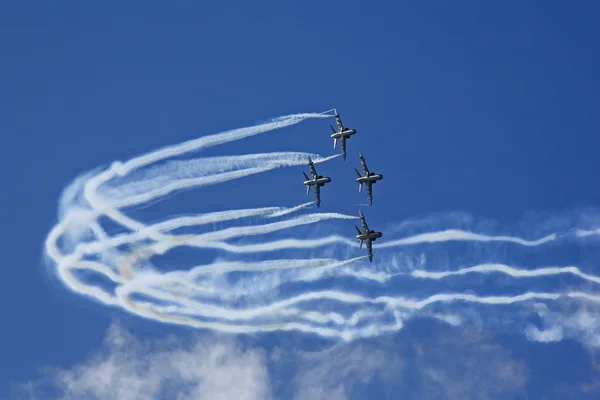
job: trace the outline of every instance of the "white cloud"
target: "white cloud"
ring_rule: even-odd
[[[362,343],[337,345],[325,351],[310,354],[306,353],[300,355],[298,372],[295,381],[297,400],[345,400],[351,398],[361,398],[360,391],[371,382],[377,381],[389,387],[392,378],[402,374],[403,364],[396,348],[387,348],[387,341],[381,340],[375,344],[367,345]]]
[[[461,330],[454,329],[440,330],[435,334],[422,339],[413,341],[412,345],[414,354],[411,366],[414,370],[420,384],[416,385],[406,384],[406,388],[411,390],[412,398],[476,399],[501,398],[513,398],[524,390],[528,375],[523,361],[513,358],[508,350],[492,342],[487,336],[476,331],[465,328]]]
[[[570,329],[574,331],[575,335],[579,336],[583,343],[595,349],[600,349],[600,318],[598,314],[599,307],[592,307],[591,305],[586,309],[581,309],[566,319],[565,325]],[[592,312],[589,311],[591,308]]]
[[[277,346],[268,351],[241,345],[250,337],[219,336],[202,333],[186,341],[176,338],[142,341],[115,323],[108,330],[103,346],[77,365],[48,373],[43,380],[22,386],[34,394],[30,399],[151,400],[232,399],[243,400],[285,398],[300,400],[346,400],[366,398],[397,398],[399,392],[406,399],[430,398],[463,399],[513,398],[526,391],[527,376],[531,374],[524,362],[507,348],[494,343],[492,338],[463,326],[458,328],[430,322],[416,323],[398,333],[350,343],[342,343],[329,347],[324,342],[299,335],[272,336]],[[577,319],[582,326],[590,326],[588,317],[582,314]],[[320,350],[311,352],[305,350],[319,345]],[[15,399],[27,399],[21,392]]]
[[[543,330],[539,330],[536,326],[532,326],[527,327],[525,332],[526,336],[529,340],[541,342],[545,343],[550,342],[555,342],[560,341],[564,338],[562,328],[558,326]]]
[[[271,356],[274,364],[285,368],[292,367],[285,372],[293,377],[280,386],[292,386],[291,391],[282,394],[281,398],[293,398],[297,400],[345,400],[371,398],[385,399],[398,398],[399,393],[405,399],[437,398],[452,399],[465,399],[512,398],[524,391],[528,373],[523,361],[514,358],[508,350],[494,343],[486,336],[464,327],[456,328],[429,322],[425,324],[414,325],[396,334],[350,343],[341,343],[326,350],[312,353],[299,352],[297,343],[289,343],[273,352]]]
[[[228,399],[250,400],[271,398],[270,382],[264,355],[260,350],[244,350],[232,339],[217,339],[207,336],[185,345],[171,339],[152,345],[140,341],[127,332],[116,323],[109,328],[105,341],[105,349],[91,356],[86,361],[67,370],[61,370],[53,372],[51,385],[60,395],[51,397],[62,399],[129,400],[166,398],[176,400],[209,399],[213,400]],[[31,383],[25,386],[31,391],[40,385],[47,386],[48,382],[38,382],[37,385]],[[33,394],[33,398],[44,398]]]
[[[562,303],[562,307],[549,310],[547,307],[539,310],[538,314],[545,329],[541,330],[532,326],[526,328],[525,333],[528,339],[541,342],[546,342],[559,341],[565,339],[575,339],[585,346],[596,350],[600,350],[600,307],[593,302],[584,300],[583,301]]]

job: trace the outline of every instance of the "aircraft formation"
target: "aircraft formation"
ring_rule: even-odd
[[[307,190],[305,195],[309,195],[311,187],[313,187],[316,206],[320,208],[321,199],[320,195],[322,186],[332,181],[331,177],[326,177],[318,174],[311,158],[309,156],[308,161],[308,165],[311,178],[303,171],[305,179],[304,184]],[[383,178],[383,174],[376,173],[369,171],[365,159],[361,153],[359,153],[360,162],[363,173],[362,176],[359,170],[355,168],[356,173],[359,177],[355,179],[359,186],[359,192],[362,191],[363,183],[366,187],[367,197],[369,205],[372,205],[373,197],[373,189],[372,185]],[[339,139],[341,151],[344,161],[346,160],[346,141],[358,132],[355,129],[344,127],[338,112],[334,109],[334,116],[336,120],[337,130],[331,125],[330,126],[333,132],[330,137],[334,140],[334,150],[335,148]],[[383,236],[382,232],[370,230],[361,211],[359,209],[359,216],[361,220],[362,230],[355,225],[358,235],[355,236],[360,242],[360,248],[362,248],[363,242],[366,242],[366,246],[370,263],[373,259],[372,242]]]

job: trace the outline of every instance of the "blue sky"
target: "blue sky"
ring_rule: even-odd
[[[1,309],[5,322],[0,334],[0,397],[23,398],[22,387],[37,382],[37,398],[55,398],[67,380],[74,395],[98,370],[94,354],[113,368],[110,393],[95,387],[97,398],[138,398],[125,392],[135,383],[152,395],[169,398],[169,390],[216,396],[237,388],[258,398],[391,398],[400,389],[409,398],[564,398],[563,393],[576,393],[578,398],[598,398],[593,342],[600,330],[594,303],[547,303],[549,310],[538,326],[549,330],[585,319],[585,331],[570,331],[562,341],[542,343],[529,340],[522,306],[481,308],[457,303],[431,310],[463,317],[456,327],[421,313],[407,320],[401,331],[334,346],[332,342],[297,332],[231,336],[143,319],[115,307],[107,307],[66,289],[44,262],[44,240],[57,221],[58,202],[63,189],[81,173],[197,137],[260,123],[281,115],[339,109],[345,124],[359,131],[348,143],[349,157],[317,165],[318,171],[334,179],[322,192],[321,211],[354,214],[365,199],[353,182],[358,150],[364,154],[371,169],[386,176],[375,188],[374,207],[361,206],[371,227],[389,232],[375,247],[374,272],[395,273],[426,256],[423,269],[443,271],[490,262],[526,269],[573,264],[593,276],[599,247],[593,238],[569,239],[545,246],[465,242],[376,249],[387,240],[449,228],[535,239],[554,232],[598,228],[596,173],[600,168],[597,155],[600,95],[598,5],[594,2],[509,2],[498,6],[471,1],[450,5],[439,1],[425,5],[347,2],[255,3],[97,4],[7,1],[0,6],[0,97],[4,193],[1,231],[7,276],[0,283]],[[307,201],[300,167],[288,167],[185,193],[133,212],[151,222],[180,214],[269,206],[292,207]],[[282,287],[282,294],[328,288],[344,288],[370,296],[408,294],[421,297],[448,292],[515,295],[532,288],[549,292],[575,291],[594,293],[594,286],[570,275],[523,280],[494,273],[439,281],[397,277],[382,285],[332,277],[314,285],[297,283]],[[290,127],[208,149],[201,156],[237,155],[283,151],[334,154],[327,120],[309,120]],[[334,232],[353,238],[353,221],[333,221],[283,233],[293,238]],[[171,379],[154,360],[161,359],[176,372],[188,356],[203,362]],[[356,250],[335,252],[324,248],[305,252],[308,257],[351,258],[362,254]],[[216,251],[176,254],[185,265],[212,260]],[[177,382],[153,389],[140,368]],[[212,349],[221,347],[227,361],[213,366]],[[168,335],[184,345],[179,351],[168,351]],[[187,371],[199,385],[176,381]],[[205,370],[214,368],[216,378],[206,378]],[[134,366],[118,361],[129,354]],[[245,383],[231,386],[223,376]],[[247,259],[258,260],[269,255],[259,253]]]

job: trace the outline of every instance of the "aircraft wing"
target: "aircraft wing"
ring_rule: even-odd
[[[361,211],[359,211],[361,222],[363,230],[363,233],[368,233],[369,231],[369,229],[365,219],[364,216]]]
[[[315,200],[317,207],[320,207],[320,187],[318,184],[314,185],[315,199]]]
[[[312,161],[309,156],[308,160],[309,164],[309,169],[311,174],[314,180],[315,179],[317,178],[317,174],[316,170]]]
[[[372,192],[372,182],[368,181],[366,182],[367,190],[367,196],[369,204],[372,205],[372,199],[373,201]]]
[[[336,110],[334,110],[335,120],[336,118],[336,124],[339,132],[343,131],[343,125],[340,117]]]
[[[368,176],[369,174],[369,170],[367,166],[366,162],[362,154],[359,154],[360,158],[360,160],[362,168],[364,175],[364,176]]]
[[[366,241],[366,245],[369,259],[372,263],[373,254],[372,249],[372,240],[368,239]]]

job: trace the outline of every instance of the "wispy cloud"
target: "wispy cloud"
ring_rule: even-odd
[[[300,400],[329,399],[338,400],[361,398],[360,393],[364,393],[370,383],[377,381],[384,387],[394,386],[392,382],[402,375],[404,364],[397,348],[392,347],[384,340],[379,340],[374,343],[341,344],[325,351],[309,354],[300,354],[297,361],[298,369],[294,382],[296,390],[295,399]]]
[[[429,324],[422,332],[423,326],[413,326],[397,334],[353,343],[341,344],[326,351],[301,356],[295,383],[297,400],[318,399],[340,399],[387,398],[420,399],[424,398],[463,399],[511,398],[524,391],[528,375],[524,361],[514,358],[509,351],[484,336],[465,328],[451,328],[436,324]]]
[[[415,398],[473,399],[504,398],[512,398],[524,390],[527,380],[528,374],[523,360],[515,359],[508,350],[493,342],[485,336],[469,329],[453,329],[448,331],[444,330],[435,335],[427,335],[421,340],[413,340],[412,345],[414,353],[413,363],[418,375],[420,384],[413,387],[412,393]]]
[[[247,400],[271,398],[270,383],[263,352],[256,349],[245,350],[233,339],[222,337],[204,336],[187,344],[171,338],[153,343],[147,343],[137,339],[118,324],[113,324],[109,329],[102,349],[90,355],[87,360],[69,369],[51,371],[44,380],[25,384],[22,392],[28,392],[32,399],[54,398],[65,399],[123,400],[174,399],[180,400],[213,399],[234,399]],[[58,395],[48,396],[48,389]]]
[[[368,398],[387,399],[397,398],[410,399],[434,398],[455,399],[537,398],[547,395],[577,393],[578,398],[596,398],[600,387],[594,378],[595,372],[581,363],[587,357],[581,348],[573,348],[569,353],[575,356],[578,374],[572,377],[572,364],[555,365],[549,373],[543,361],[524,357],[535,356],[536,352],[520,355],[515,352],[530,341],[518,336],[514,336],[515,343],[508,346],[496,343],[494,338],[466,326],[452,327],[445,324],[419,320],[397,333],[335,345],[319,340],[307,340],[302,335],[290,334],[269,335],[269,344],[262,339],[221,334],[201,333],[186,339],[175,337],[147,340],[137,338],[116,322],[109,328],[102,346],[88,355],[84,361],[65,369],[58,368],[47,369],[44,378],[21,385],[14,399],[47,399],[136,400],[171,399],[180,400],[203,399],[241,399],[347,400]],[[565,344],[541,343],[533,346],[546,346],[551,354]],[[256,347],[258,343],[266,344],[266,349]]]

